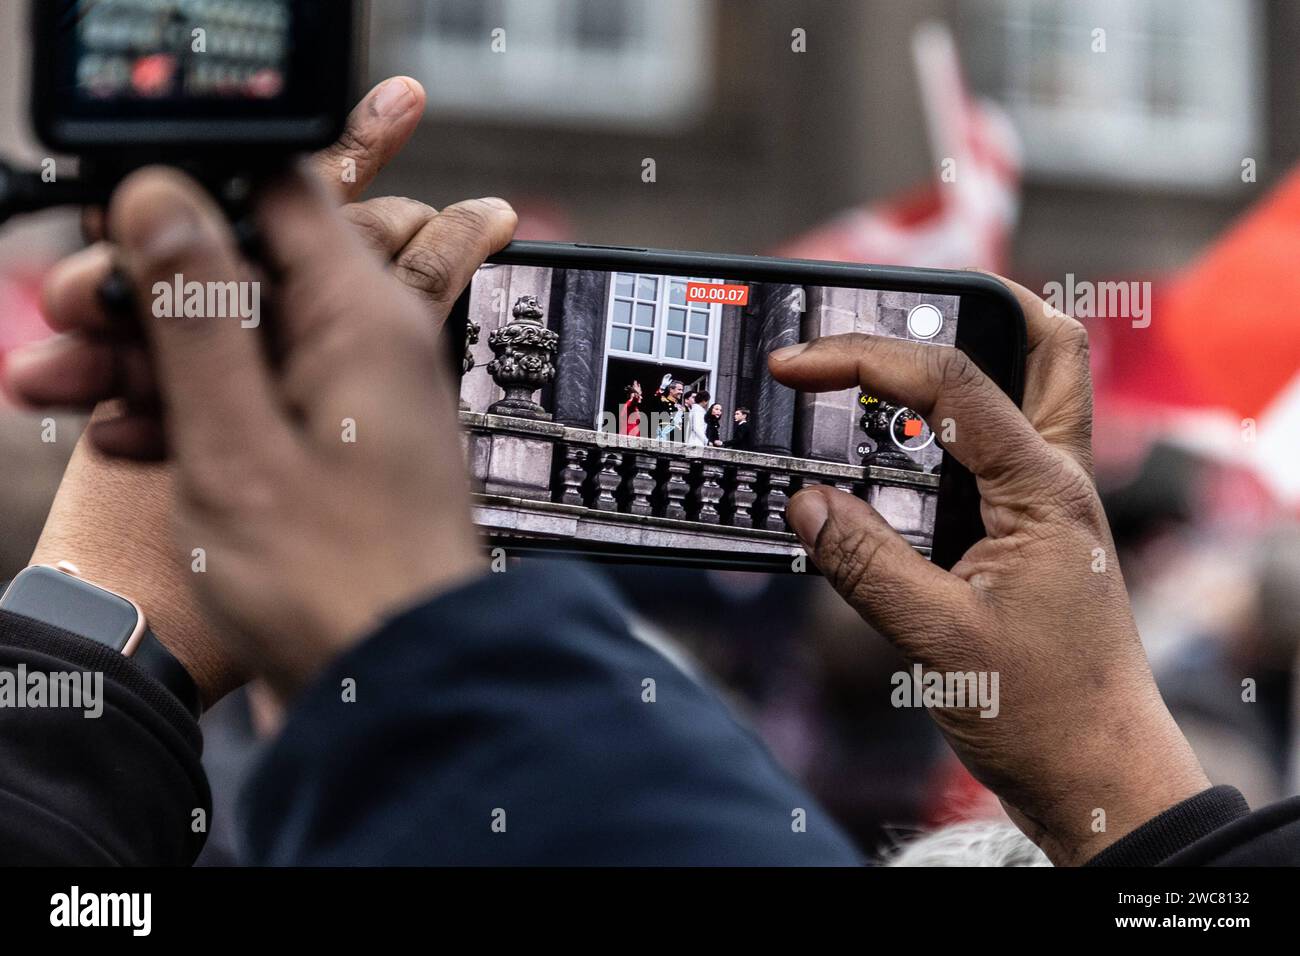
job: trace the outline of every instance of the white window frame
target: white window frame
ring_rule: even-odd
[[[1260,12],[1254,0],[1182,0],[1166,5],[1160,0],[1091,0],[1084,8],[1071,0],[967,0],[971,9],[1000,29],[1007,80],[1001,94],[1024,139],[1029,174],[1144,185],[1152,184],[1198,189],[1222,188],[1240,180],[1242,160],[1256,155],[1260,140],[1259,91],[1262,66]],[[1179,57],[1177,82],[1184,84],[1195,112],[1160,116],[1126,95],[1142,82],[1152,46],[1147,35],[1150,14],[1154,4],[1178,19],[1178,30],[1206,55]],[[1031,47],[1042,38],[1030,25],[1045,10],[1061,10],[1060,26],[1081,53],[1060,67],[1079,66],[1074,75],[1081,94],[1077,103],[1049,104],[1032,101],[1029,73],[1037,63]],[[1094,29],[1105,29],[1106,52],[1093,52]]]
[[[675,304],[670,302],[671,284],[693,282],[719,284],[724,280],[663,275],[648,273],[614,272],[609,275],[605,321],[605,355],[652,363],[676,366],[715,373],[721,318],[721,305],[715,303],[707,304],[702,310],[699,303]],[[639,285],[642,278],[657,280],[652,353],[633,351],[636,331],[643,328],[635,324],[637,305],[650,302],[639,298]],[[703,337],[690,331],[690,311],[700,312],[707,311],[709,315],[709,329],[706,338],[706,356],[703,361],[673,358],[665,354],[669,335],[681,335],[686,337],[686,354],[689,355],[689,342]],[[618,276],[632,276],[633,284],[633,303],[631,332],[628,350],[616,349],[613,345],[615,311],[620,297],[617,293]],[[679,333],[668,330],[668,311],[673,308],[681,308],[687,311],[686,331]]]
[[[650,273],[615,272],[608,275],[607,302],[604,324],[604,355],[602,366],[598,409],[604,409],[607,396],[609,360],[615,358],[657,365],[668,365],[707,374],[712,388],[716,376],[723,306],[714,302],[708,305],[710,320],[705,362],[700,362],[666,357],[666,338],[670,334],[667,327],[668,309],[678,307],[668,302],[672,282],[697,282],[717,284],[725,283],[724,279],[672,276]],[[634,297],[637,290],[638,280],[643,277],[657,279],[659,283],[657,294],[653,354],[615,349],[612,344],[618,275],[633,276]],[[641,382],[647,399],[658,386],[657,382]],[[687,310],[687,327],[688,331],[691,306],[684,306]],[[634,306],[632,332],[634,337],[636,328]],[[634,338],[629,338],[629,347],[634,343]]]
[[[500,0],[500,23],[489,23],[482,38],[437,36],[421,28],[421,5],[440,0],[383,0],[376,11],[378,42],[386,70],[411,73],[426,86],[433,111],[452,116],[489,117],[540,124],[582,121],[588,124],[663,132],[684,127],[704,110],[710,90],[715,0],[624,0],[632,26],[627,44],[614,50],[578,44],[571,22],[577,0]],[[492,52],[492,30],[505,29],[505,53]]]

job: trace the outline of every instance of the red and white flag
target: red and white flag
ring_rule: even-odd
[[[1094,437],[1100,464],[1109,460],[1117,466],[1137,462],[1152,441],[1161,440],[1255,477],[1274,505],[1300,514],[1300,330],[1296,302],[1300,300],[1300,273],[1294,266],[1300,254],[1300,169],[1294,170],[1186,269],[1157,283],[1148,326],[1135,328],[1128,322],[1090,322],[1098,414]],[[1242,512],[1240,487],[1230,507]]]
[[[974,99],[966,87],[953,37],[946,26],[932,22],[918,29],[913,45],[925,117],[934,158],[935,178],[922,188],[903,197],[855,208],[776,249],[777,256],[951,269],[973,267],[996,271],[1004,267],[1010,238],[1018,217],[1022,163],[1019,139],[1008,117],[994,104]]]

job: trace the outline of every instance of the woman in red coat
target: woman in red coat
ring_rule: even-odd
[[[626,392],[627,396],[622,408],[622,419],[623,433],[630,437],[641,437],[641,423],[643,416],[640,412],[640,407],[642,400],[642,388],[639,381],[634,380],[627,388]]]

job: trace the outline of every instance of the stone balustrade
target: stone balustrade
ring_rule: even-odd
[[[559,539],[587,547],[610,546],[671,551],[725,551],[782,561],[801,551],[784,518],[790,496],[813,484],[831,485],[869,501],[914,545],[928,554],[938,486],[936,475],[876,467],[867,467],[597,433],[552,422],[462,411],[467,454],[476,486],[476,520],[495,537]]]

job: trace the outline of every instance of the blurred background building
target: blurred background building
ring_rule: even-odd
[[[372,53],[375,76],[405,69],[426,83],[434,105],[425,136],[393,172],[392,187],[440,198],[497,190],[555,207],[569,233],[588,241],[762,253],[850,206],[899,193],[935,175],[911,52],[912,36],[921,23],[938,18],[953,25],[972,84],[1008,108],[1027,147],[1025,214],[1013,257],[1021,274],[1114,273],[1180,266],[1261,190],[1241,184],[1240,160],[1256,157],[1263,184],[1286,168],[1300,145],[1291,124],[1300,96],[1291,44],[1300,26],[1300,6],[1251,0],[927,0],[818,3],[784,0],[379,0]],[[654,157],[659,178],[651,189],[641,181],[641,162]],[[486,38],[497,25],[505,29],[506,53],[493,53]],[[805,30],[807,53],[792,53],[794,30]],[[1093,52],[1093,30],[1105,29],[1106,52]]]
[[[745,253],[779,250],[850,211],[885,203],[904,226],[929,214],[945,155],[913,41],[925,22],[949,25],[970,87],[1008,116],[1023,154],[1014,169],[1018,219],[997,259],[1006,273],[1037,290],[1064,279],[1152,281],[1161,297],[1150,336],[1109,319],[1090,322],[1098,383],[1099,472],[1144,636],[1172,705],[1214,778],[1241,785],[1255,802],[1298,788],[1294,664],[1298,637],[1296,504],[1255,472],[1231,467],[1247,451],[1203,454],[1185,440],[1171,442],[1167,404],[1215,407],[1219,419],[1179,417],[1182,437],[1257,426],[1273,436],[1272,474],[1299,474],[1300,421],[1270,410],[1300,365],[1289,263],[1300,253],[1300,206],[1286,186],[1300,152],[1300,3],[1281,0],[388,0],[374,0],[370,62],[373,80],[399,71],[420,78],[430,93],[428,120],[376,189],[441,205],[467,196],[503,195],[521,209],[523,237]],[[636,569],[614,572],[648,626],[687,646],[731,692],[790,770],[806,781],[869,849],[891,829],[985,810],[991,803],[954,763],[922,712],[894,710],[887,702],[896,659],[814,579]],[[66,453],[34,444],[29,420],[1,411],[0,577],[23,563]],[[38,276],[78,241],[75,215],[51,213],[0,231],[0,351],[36,334]],[[25,2],[0,3],[0,147],[8,157],[36,163],[43,155],[26,126]],[[1237,254],[1203,260],[1233,222],[1282,190],[1256,255],[1241,237]],[[1169,359],[1199,342],[1210,357]],[[1247,679],[1258,689],[1254,703],[1241,699]],[[1256,268],[1247,289],[1232,277]],[[1110,400],[1136,392],[1151,402]]]

